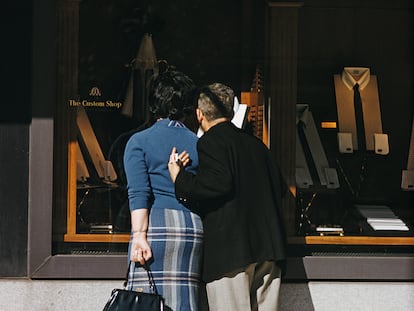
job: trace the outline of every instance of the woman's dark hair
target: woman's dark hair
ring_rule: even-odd
[[[149,110],[155,118],[169,118],[175,120],[180,119],[194,111],[194,103],[193,98],[196,88],[193,80],[183,73],[176,70],[168,70],[152,77],[149,83],[149,91],[148,96]]]

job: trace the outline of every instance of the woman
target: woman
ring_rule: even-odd
[[[199,291],[202,238],[203,232],[200,217],[190,211],[175,198],[174,185],[170,178],[167,165],[172,147],[176,146],[179,153],[186,151],[192,155],[191,163],[185,168],[194,173],[198,163],[196,148],[197,138],[196,134],[187,128],[182,121],[187,113],[194,112],[192,97],[195,85],[189,77],[178,71],[167,71],[156,76],[151,80],[149,88],[149,109],[156,121],[152,126],[131,136],[126,146],[124,156],[124,164],[127,180],[128,195],[131,214],[131,238],[129,246],[129,258],[134,262],[149,263],[159,293],[164,297],[166,306],[174,311],[199,310]],[[128,288],[141,289],[145,292],[149,291],[147,272],[141,267],[139,267],[129,273]],[[187,162],[189,159],[180,159]]]

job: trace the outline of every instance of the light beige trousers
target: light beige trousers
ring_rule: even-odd
[[[206,287],[208,302],[210,311],[277,311],[279,302],[279,293],[281,281],[281,271],[274,261],[267,261],[262,263],[255,263],[248,266],[242,271],[237,271],[227,274],[223,277],[207,284]]]

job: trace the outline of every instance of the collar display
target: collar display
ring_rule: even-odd
[[[357,83],[359,84],[359,89],[362,90],[366,87],[370,80],[370,69],[366,67],[344,67],[344,69],[342,73],[341,79],[348,89],[353,89],[354,85]]]

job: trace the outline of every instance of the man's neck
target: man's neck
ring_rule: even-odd
[[[216,125],[220,123],[226,122],[230,119],[222,117],[224,118],[219,118],[214,120],[208,121],[203,122],[202,126],[202,130],[205,132],[206,132],[211,128]]]

